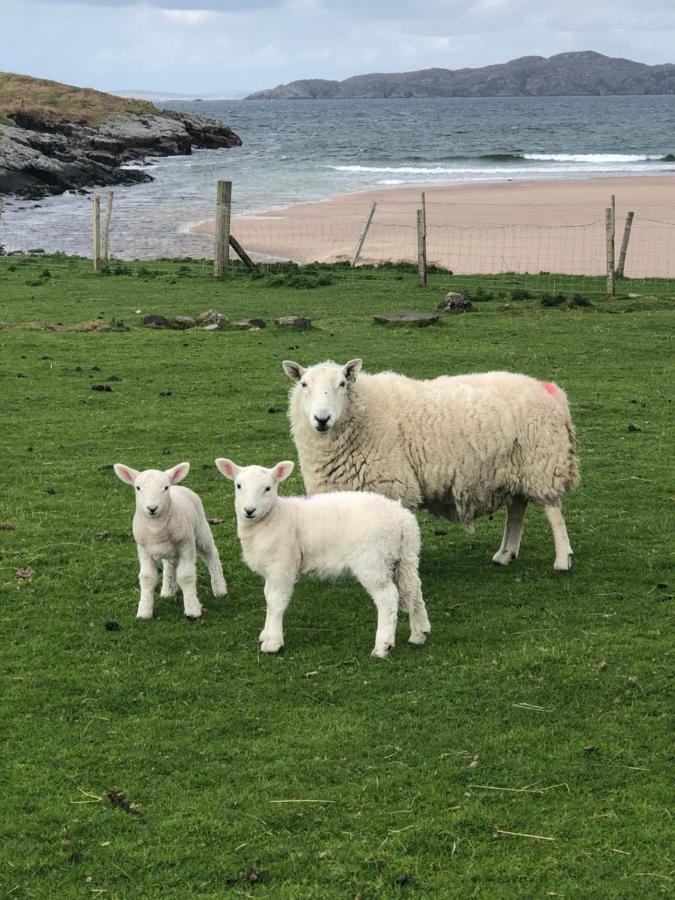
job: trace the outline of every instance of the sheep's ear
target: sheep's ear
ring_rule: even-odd
[[[114,464],[113,468],[118,478],[127,484],[133,485],[139,473],[138,471],[123,464]]]
[[[286,360],[282,362],[282,366],[285,373],[292,381],[299,382],[305,372],[305,368],[293,361]]]
[[[187,475],[190,469],[190,462],[183,462],[164,472],[166,474],[171,484],[176,484],[183,480]]]
[[[294,468],[294,463],[288,460],[277,463],[270,471],[272,475],[277,482],[283,481],[289,477]]]
[[[346,378],[352,382],[356,380],[356,376],[362,370],[362,360],[359,358],[348,361],[343,368],[343,371]]]
[[[226,458],[217,458],[215,462],[218,469],[224,476],[230,480],[234,480],[242,469],[231,460]]]

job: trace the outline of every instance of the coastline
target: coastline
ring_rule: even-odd
[[[575,274],[600,274],[604,273],[605,210],[613,193],[616,199],[616,243],[618,252],[627,211],[636,212],[625,274],[675,277],[675,255],[672,250],[675,227],[675,174],[592,177],[587,179],[557,179],[381,187],[232,218],[232,231],[248,252],[262,257],[291,259],[299,263],[343,261],[350,258],[372,200],[378,205],[360,259],[363,264],[416,259],[416,211],[421,206],[420,192],[426,193],[428,263],[451,268],[458,273],[501,271],[548,271]],[[193,235],[213,235],[213,219],[191,226]]]

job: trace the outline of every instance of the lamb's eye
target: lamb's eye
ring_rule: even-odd
[[[301,387],[306,388],[307,388],[307,383],[303,382],[301,382]]]
[[[344,388],[346,384],[347,383],[343,380],[342,380],[339,385],[340,388]]]
[[[236,484],[236,488],[239,489],[241,488],[241,484]]]
[[[139,491],[140,491],[140,486],[136,486],[136,490]]]
[[[165,486],[164,491],[168,491],[169,490],[169,486],[167,486],[169,485]]]
[[[269,492],[271,489],[268,485],[265,489],[265,492]]]

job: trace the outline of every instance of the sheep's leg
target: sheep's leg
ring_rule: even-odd
[[[519,495],[515,495],[507,507],[505,527],[501,545],[499,549],[492,559],[493,563],[506,566],[518,557],[528,499]]]
[[[153,615],[154,601],[154,593],[158,577],[157,567],[152,557],[148,554],[139,546],[138,551],[140,566],[139,576],[140,592],[140,599],[137,610],[137,618],[144,619],[151,619]]]
[[[202,608],[196,593],[196,562],[194,556],[180,557],[176,570],[176,575],[177,581],[183,595],[184,611],[185,615],[190,618],[199,618],[202,614]]]
[[[544,506],[544,510],[552,530],[555,547],[555,556],[554,569],[557,571],[567,571],[572,568],[573,555],[573,551],[570,544],[565,522],[562,511],[560,501],[555,504]]]
[[[266,580],[264,591],[267,607],[265,625],[259,636],[260,651],[264,653],[276,653],[284,646],[283,627],[283,617],[292,595],[292,586],[284,582]]]
[[[408,612],[411,632],[409,640],[411,644],[420,645],[424,644],[431,628],[422,594],[421,583],[417,570],[411,567],[405,569],[402,565],[398,574],[399,609]]]
[[[210,575],[212,591],[214,597],[221,597],[227,595],[227,586],[218,552],[212,537],[209,533],[209,540],[202,540],[199,550],[201,556],[208,568]]]
[[[378,619],[375,643],[371,656],[382,658],[386,658],[389,652],[395,645],[395,638],[399,600],[399,590],[390,575],[381,572],[373,571],[372,560],[361,571],[353,571],[356,577],[372,598],[376,606]]]
[[[163,575],[160,596],[165,598],[170,597],[174,597],[177,591],[176,570],[175,563],[167,559],[163,559]]]

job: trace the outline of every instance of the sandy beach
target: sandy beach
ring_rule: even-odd
[[[642,176],[574,181],[512,181],[495,183],[389,188],[341,196],[315,203],[303,203],[249,217],[233,217],[232,232],[249,252],[263,256],[292,259],[301,263],[350,259],[372,200],[377,208],[360,257],[362,264],[417,259],[416,213],[424,189],[426,200],[428,262],[451,268],[455,273],[548,272],[597,276],[606,273],[606,237],[605,210],[613,193],[616,199],[616,251],[617,263],[627,211],[635,213],[624,273],[630,277],[675,277],[675,173],[671,176]],[[213,234],[213,221],[194,226],[196,234]]]

